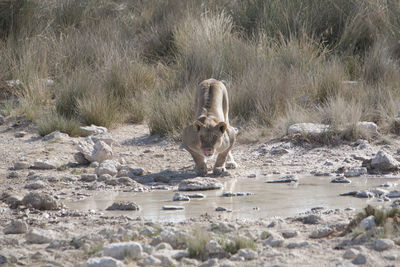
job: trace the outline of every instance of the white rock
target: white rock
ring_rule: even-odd
[[[161,240],[169,244],[174,248],[176,248],[178,245],[177,235],[172,232],[167,230],[163,230],[160,234]]]
[[[175,201],[190,201],[190,198],[187,196],[182,195],[178,193],[175,193],[172,200]]]
[[[16,161],[18,162],[14,162],[14,169],[16,170],[27,169],[31,166],[30,165],[28,162],[24,161]]]
[[[28,229],[28,227],[25,221],[19,220],[12,220],[11,222],[6,225],[5,226],[3,230],[4,234],[19,234],[26,233]]]
[[[217,241],[213,240],[209,240],[211,241],[207,242],[205,248],[206,250],[209,254],[220,253],[224,252],[224,250],[220,244]]]
[[[108,256],[118,259],[123,259],[127,256],[131,257],[133,259],[137,259],[141,257],[142,253],[142,247],[139,243],[135,242],[131,242],[113,243],[105,246],[103,250],[103,255]]]
[[[373,248],[377,251],[382,251],[390,249],[394,247],[394,242],[392,240],[388,239],[375,239],[373,243]]]
[[[17,132],[16,132],[14,136],[17,138],[21,138],[25,136],[27,133],[28,132],[23,131],[19,131]]]
[[[172,251],[168,250],[160,250],[156,252],[152,255],[160,260],[161,260],[161,266],[169,267],[170,266],[176,266],[177,264],[177,263],[172,257]]]
[[[381,150],[377,153],[377,154],[371,161],[371,166],[374,170],[375,169],[382,171],[393,171],[397,170],[399,166],[399,162],[392,157],[392,156],[387,154]]]
[[[344,172],[344,176],[349,177],[356,177],[367,174],[367,168],[363,167],[361,168],[351,168],[347,170]]]
[[[217,179],[213,178],[201,177],[196,177],[198,178],[187,179],[183,181],[179,184],[178,189],[180,191],[189,191],[208,190],[219,189],[223,187],[223,186]]]
[[[171,245],[169,243],[163,242],[159,244],[155,247],[156,252],[158,250],[163,250],[163,249],[167,250],[171,250],[173,249]]]
[[[95,144],[90,138],[86,138],[86,140],[84,141],[80,141],[78,144],[78,151],[82,153],[87,160],[91,162],[100,162],[100,163],[108,159],[111,159],[113,155],[112,148],[104,142],[102,141],[97,141]]]
[[[24,196],[21,202],[25,206],[41,210],[53,210],[57,209],[59,205],[58,204],[56,200],[51,196],[46,194],[40,193],[36,193],[30,192]]]
[[[25,185],[24,188],[32,190],[35,190],[45,188],[47,184],[44,182],[40,180],[38,181],[37,181],[33,183]]]
[[[396,190],[392,191],[390,193],[386,194],[387,197],[392,198],[399,198],[400,196],[400,191]]]
[[[358,129],[361,133],[363,136],[370,137],[374,137],[380,134],[378,133],[377,129],[378,129],[377,125],[373,122],[369,122],[363,121],[365,122],[358,122],[357,125]]]
[[[323,226],[319,227],[317,227],[317,229],[313,231],[310,235],[310,238],[321,238],[329,236],[332,232],[333,234],[333,229],[329,227]]]
[[[122,262],[110,257],[95,257],[87,260],[86,265],[86,267],[121,267],[126,266]]]
[[[66,140],[69,136],[69,135],[65,133],[61,133],[61,132],[57,130],[57,131],[52,132],[43,137],[43,141],[61,141]]]
[[[161,264],[161,260],[151,255],[146,257],[145,257],[143,261],[143,265],[146,266],[160,266]]]
[[[115,176],[118,172],[118,170],[121,166],[119,162],[112,160],[104,160],[95,170],[95,171],[98,177],[104,174],[108,174],[112,176]]]
[[[57,164],[51,161],[43,160],[36,160],[34,163],[33,167],[37,169],[55,169],[57,168]]]
[[[87,136],[97,134],[104,134],[108,132],[107,128],[99,126],[93,125],[89,126],[80,127],[81,135],[82,136]]]
[[[329,130],[329,126],[324,124],[308,123],[299,123],[291,125],[288,129],[288,133],[289,135],[298,134],[303,134],[310,135],[316,137],[318,137],[325,133]]]
[[[368,230],[369,230],[376,227],[375,218],[373,215],[371,215],[363,219],[360,223],[360,225],[363,229]]]
[[[362,265],[366,263],[367,261],[367,259],[365,255],[361,253],[360,253],[353,259],[352,263],[356,265]]]
[[[256,251],[249,249],[241,249],[238,251],[238,255],[241,257],[245,258],[245,260],[252,260],[257,258],[258,257],[258,253]]]
[[[282,247],[284,243],[284,239],[280,236],[275,234],[271,234],[263,243],[264,245],[268,245],[272,247]]]
[[[35,229],[31,229],[25,236],[26,240],[28,243],[39,244],[50,243],[51,241],[55,239],[55,234],[53,231],[49,230]]]
[[[105,142],[106,144],[110,146],[112,145],[114,141],[111,136],[112,135],[106,134],[98,134],[94,135],[90,137],[93,142],[95,143],[99,141]]]

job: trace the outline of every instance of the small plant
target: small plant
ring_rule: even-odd
[[[71,172],[71,174],[75,175],[79,175],[83,173],[84,172],[80,169],[73,169]]]
[[[266,231],[264,231],[260,234],[262,235],[260,236],[262,240],[264,240],[270,237],[271,235],[271,233]]]
[[[191,234],[186,241],[190,258],[196,258],[202,260],[206,259],[206,251],[205,247],[207,243],[211,240],[211,236],[205,229],[199,228],[197,228],[193,230]]]
[[[79,136],[80,132],[80,124],[78,120],[73,118],[69,119],[60,115],[54,114],[50,114],[41,118],[37,121],[37,125],[39,133],[42,137],[54,131],[58,130],[61,132],[67,133],[71,136]]]
[[[228,240],[224,239],[220,240],[220,243],[222,247],[223,247],[225,251],[231,254],[236,254],[240,249],[244,248],[248,248],[254,250],[256,250],[256,245],[254,241],[248,238],[241,236],[237,235],[232,238],[233,239]]]
[[[92,256],[99,252],[103,250],[103,244],[97,244],[91,247],[90,248],[87,252],[88,256]]]

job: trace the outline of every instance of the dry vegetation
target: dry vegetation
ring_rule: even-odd
[[[298,1],[286,0],[208,1],[154,0],[143,1],[107,0],[9,0],[0,2],[0,97],[5,98],[13,95],[19,98],[15,111],[38,123],[41,135],[57,129],[76,135],[78,124],[95,124],[111,127],[118,123],[147,121],[152,133],[165,134],[177,134],[192,118],[192,95],[195,87],[201,80],[211,77],[227,81],[231,102],[231,113],[235,126],[253,128],[268,128],[285,135],[288,125],[295,122],[327,122],[334,128],[353,127],[358,120],[368,120],[376,122],[389,132],[399,126],[394,122],[400,111],[400,2],[393,0],[316,0]],[[19,85],[9,86],[8,80],[20,80]],[[1,113],[9,112],[5,101]]]

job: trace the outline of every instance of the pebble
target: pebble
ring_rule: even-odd
[[[367,168],[363,167],[361,168],[353,168],[349,169],[344,172],[344,176],[349,177],[356,177],[367,174]]]
[[[151,255],[150,255],[146,257],[145,257],[143,261],[143,265],[146,266],[160,266],[162,262],[157,258]]]
[[[28,184],[23,187],[26,189],[35,190],[44,188],[46,187],[46,183],[40,180],[37,181],[33,183],[29,184]]]
[[[95,174],[82,174],[81,177],[80,181],[87,182],[92,182],[96,180],[97,179],[97,175]]]
[[[288,176],[282,177],[278,179],[266,181],[266,183],[286,183],[297,182],[298,180],[299,179],[293,176],[294,175],[290,175]]]
[[[202,177],[195,177],[197,178],[187,179],[183,181],[179,184],[178,189],[180,191],[189,191],[208,190],[219,189],[223,187],[223,186],[218,180],[214,178]]]
[[[132,202],[126,201],[122,201],[118,202],[115,202],[110,206],[105,209],[107,210],[139,210],[139,206],[136,204]]]
[[[190,201],[190,197],[184,195],[178,194],[180,193],[175,193],[172,200],[175,201]]]
[[[45,160],[36,160],[34,163],[33,168],[38,169],[55,169],[57,168],[57,164],[53,162]]]
[[[240,249],[237,254],[238,254],[239,257],[243,257],[246,260],[252,260],[257,258],[258,257],[258,253],[256,251],[249,249]]]
[[[226,208],[222,207],[218,207],[214,210],[219,212],[223,211],[227,212],[231,212],[233,211]]]
[[[400,191],[396,190],[395,190],[385,195],[389,198],[399,198],[400,196]]]
[[[290,243],[286,246],[288,249],[301,248],[308,246],[310,244],[306,241],[302,241],[304,242],[294,242]]]
[[[16,178],[18,178],[20,176],[18,172],[14,171],[10,172],[7,176],[7,178],[11,179]]]
[[[375,228],[376,224],[375,221],[375,217],[372,215],[369,216],[361,220],[360,225],[363,229],[368,230],[373,229],[371,228]]]
[[[99,126],[93,125],[93,124],[89,126],[84,126],[80,127],[80,132],[81,136],[85,137],[88,136],[96,134],[104,134],[108,132],[107,128]]]
[[[333,233],[333,229],[329,227],[325,226],[321,227],[319,227],[310,234],[310,238],[321,238],[326,237]]]
[[[366,263],[367,261],[367,259],[365,255],[361,253],[359,253],[352,261],[353,264],[358,265],[362,265]]]
[[[49,230],[35,229],[31,229],[25,236],[26,240],[28,243],[39,244],[49,243],[53,240],[55,239],[55,235],[53,231]]]
[[[371,192],[366,190],[362,190],[364,191],[360,191],[355,194],[355,197],[362,198],[372,198],[376,195]]]
[[[103,253],[104,256],[108,256],[112,257],[116,259],[123,259],[128,256],[133,259],[137,259],[141,257],[142,253],[142,247],[139,243],[131,241],[131,242],[114,243],[104,246]]]
[[[185,208],[182,206],[172,206],[166,205],[162,207],[162,210],[182,210]]]
[[[30,207],[41,210],[53,210],[58,209],[58,204],[56,200],[51,196],[46,194],[30,192],[31,193],[26,194],[22,200],[22,204],[28,207]]]
[[[351,183],[351,180],[350,180],[345,177],[341,176],[342,177],[337,177],[332,179],[331,182],[332,183]]]
[[[316,215],[312,214],[307,216],[306,216],[299,219],[300,220],[305,224],[316,224],[320,223],[321,219],[322,218]]]
[[[126,265],[123,263],[122,262],[110,257],[96,257],[92,258],[89,258],[86,262],[86,267],[122,267]]]
[[[229,192],[223,192],[222,195],[223,197],[227,197],[242,196],[246,196],[253,195],[252,193],[248,192],[235,192],[237,193]]]
[[[22,234],[27,232],[28,228],[28,227],[25,221],[19,220],[12,220],[11,222],[6,225],[5,226],[3,230],[3,231],[5,235],[10,234]]]
[[[14,162],[14,170],[28,169],[30,166],[30,164],[26,161],[16,161],[18,162]]]
[[[192,194],[186,194],[184,195],[190,198],[205,198],[205,195],[200,193],[196,193]]]
[[[372,247],[377,251],[382,251],[390,249],[394,247],[394,242],[392,240],[388,239],[377,239],[373,241]]]
[[[164,242],[162,242],[155,247],[156,252],[158,250],[164,250],[162,249],[169,250],[173,250],[172,246],[168,243]]]
[[[359,253],[356,249],[352,248],[348,248],[350,249],[347,249],[343,255],[343,258],[346,259],[354,259],[357,255]]]
[[[282,231],[281,233],[284,238],[287,239],[292,238],[298,235],[298,232],[294,230],[285,230],[287,231]]]

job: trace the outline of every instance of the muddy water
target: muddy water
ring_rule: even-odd
[[[278,184],[264,183],[271,178],[260,177],[258,178],[234,178],[224,183],[224,190],[201,191],[206,197],[202,199],[193,199],[189,202],[180,202],[172,201],[172,197],[177,192],[168,190],[140,193],[122,192],[118,193],[102,192],[92,197],[79,201],[65,203],[68,208],[80,210],[89,210],[93,209],[108,215],[119,215],[123,214],[131,217],[140,216],[155,221],[180,221],[204,214],[218,214],[225,218],[238,218],[252,220],[265,217],[277,216],[286,217],[295,215],[315,207],[321,207],[333,209],[351,207],[357,209],[364,208],[367,204],[379,204],[376,199],[361,199],[349,196],[345,197],[338,194],[350,191],[372,189],[385,182],[400,183],[400,179],[386,178],[367,178],[359,177],[351,179],[352,184],[338,184],[330,183],[331,177],[300,177],[298,184]],[[114,201],[132,201],[140,206],[140,211],[105,211]],[[237,192],[249,192],[255,194],[247,196],[225,197],[221,196],[224,191]],[[164,205],[184,206],[184,210],[168,211],[161,210]],[[233,211],[231,212],[216,212],[215,208],[220,206]],[[399,189],[399,185],[397,188],[390,188],[390,190]],[[192,192],[180,192],[184,194]]]

